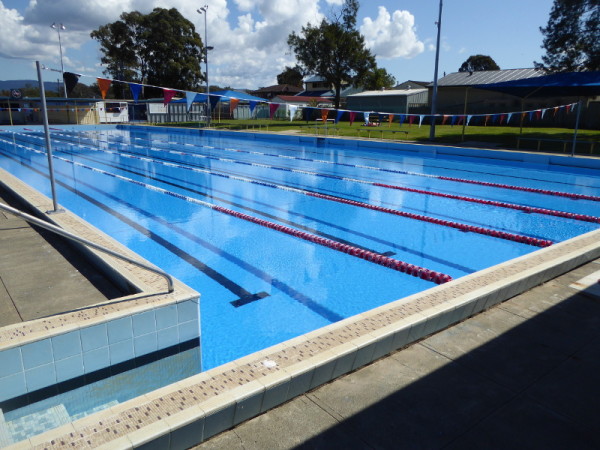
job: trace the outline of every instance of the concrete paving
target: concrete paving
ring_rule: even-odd
[[[277,408],[216,436],[195,449],[284,449],[295,448],[318,449],[490,449],[494,448],[563,449],[600,449],[600,435],[596,430],[600,415],[597,405],[600,393],[597,375],[600,371],[600,299],[592,293],[596,290],[579,291],[569,287],[572,283],[593,273],[600,275],[600,260],[596,260],[465,321],[301,396]]]
[[[41,229],[32,227],[25,221],[11,214],[0,211],[0,290],[0,327],[65,312],[106,301],[123,295],[111,282],[88,263],[63,239]],[[8,194],[0,191],[0,202],[19,208]]]

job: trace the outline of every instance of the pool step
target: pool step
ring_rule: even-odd
[[[6,428],[9,434],[9,438],[14,442],[18,442],[24,440],[33,435],[42,433],[70,422],[71,419],[64,405],[60,404],[43,411],[33,413],[11,421],[6,422]]]
[[[6,423],[2,410],[0,408],[0,448],[4,448],[13,443],[14,441]]]

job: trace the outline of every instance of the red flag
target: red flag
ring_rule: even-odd
[[[176,91],[169,89],[163,88],[164,101],[163,103],[165,107],[172,99],[175,96],[176,92]]]
[[[410,115],[409,118],[409,126],[413,124],[415,117],[415,116]]]
[[[273,119],[274,115],[278,108],[279,108],[280,104],[276,103],[271,103],[269,104],[270,114],[270,119]]]
[[[110,86],[112,81],[108,79],[98,78],[97,77],[97,82],[103,99],[105,99]]]
[[[233,111],[237,108],[239,101],[239,99],[233,98],[231,98],[230,101],[230,114],[233,114]]]
[[[351,111],[349,114],[349,121],[351,127],[354,121],[356,116],[356,112]]]
[[[321,117],[323,122],[325,123],[327,121],[329,110],[327,109],[321,109]]]
[[[501,126],[506,118],[506,114],[501,114],[500,117],[500,124]]]
[[[566,105],[566,112],[569,113],[571,109],[572,105]]]

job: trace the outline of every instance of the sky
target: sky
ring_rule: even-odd
[[[299,33],[308,22],[315,25],[342,5],[343,0],[201,0],[197,2],[179,0],[0,0],[0,80],[21,79],[36,79],[35,60],[48,67],[60,69],[58,32],[50,27],[51,23],[63,24],[65,29],[61,31],[64,70],[82,74],[81,83],[90,84],[103,75],[98,44],[90,36],[90,32],[102,25],[118,20],[120,13],[136,10],[148,14],[154,7],[175,8],[195,26],[204,42],[206,18],[195,10],[207,4],[207,42],[215,48],[209,54],[209,77],[211,85],[248,89],[255,89],[276,84],[276,77],[285,67],[295,65],[294,55],[287,45],[287,37],[293,31]],[[447,0],[443,3],[439,65],[439,76],[456,71],[469,56],[479,54],[491,56],[502,69],[529,68],[543,56],[542,37],[539,28],[547,23],[553,0]],[[433,81],[434,72],[439,0],[361,0],[357,23],[368,47],[376,57],[378,66],[386,69],[400,83],[406,81]],[[51,81],[58,74],[44,70],[44,81]]]

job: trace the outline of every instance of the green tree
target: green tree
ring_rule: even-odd
[[[363,86],[366,90],[375,90],[386,89],[391,88],[397,84],[395,77],[388,73],[385,68],[375,68],[367,74],[366,79]]]
[[[364,38],[356,28],[356,18],[360,3],[356,0],[345,0],[341,10],[331,18],[322,20],[319,26],[312,26],[310,23],[303,27],[300,36],[293,31],[288,38],[288,44],[294,52],[297,59],[304,72],[319,75],[332,85],[335,92],[335,108],[339,108],[341,91],[343,83],[350,83],[354,85],[363,85],[369,71],[375,69],[375,58],[365,46]]]
[[[600,70],[600,3],[596,0],[554,0],[547,26],[539,28],[544,37],[542,47],[547,52],[542,57],[542,63],[534,62],[535,66],[552,73],[561,72],[586,71],[595,71]]]
[[[284,71],[277,76],[277,84],[286,84],[298,87],[303,87],[303,81],[304,75],[302,70],[297,64],[294,68],[286,66]]]
[[[472,55],[462,64],[458,71],[461,72],[470,72],[481,71],[496,70],[500,70],[500,67],[496,63],[490,56],[484,55]]]
[[[91,37],[99,42],[102,54],[101,61],[105,67],[104,74],[116,80],[130,81],[184,90],[195,90],[204,79],[200,66],[204,49],[203,44],[192,23],[183,17],[175,8],[170,9],[156,8],[146,16],[136,11],[121,14],[120,20],[102,26],[92,32]]]

